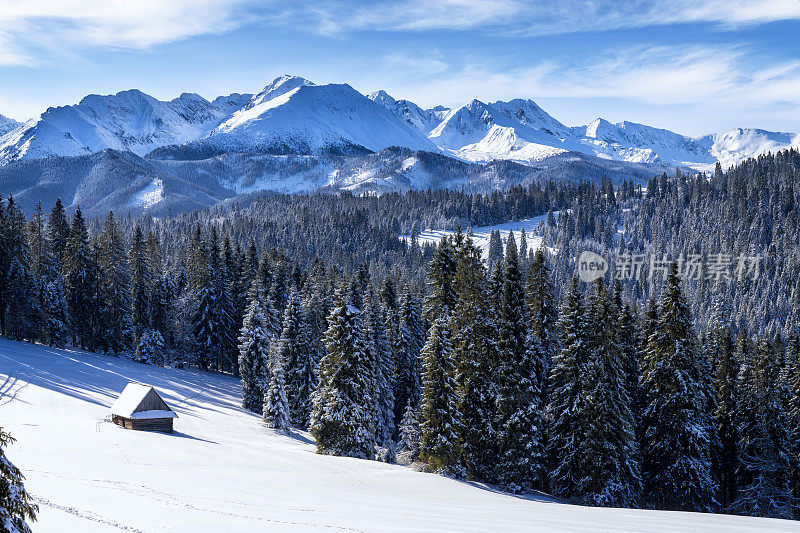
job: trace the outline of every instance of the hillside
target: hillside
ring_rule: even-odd
[[[797,531],[795,522],[732,516],[580,507],[557,503],[544,496],[513,497],[480,485],[417,472],[405,467],[346,458],[319,456],[305,433],[283,436],[266,429],[258,417],[239,408],[239,382],[234,378],[195,371],[157,368],[109,357],[0,340],[0,421],[19,440],[7,453],[27,477],[26,487],[37,499],[41,509],[35,532],[148,531],[310,531],[329,530],[364,531],[684,531],[702,529],[707,532]],[[174,435],[125,431],[110,422],[109,407],[130,378],[154,385],[179,415]]]

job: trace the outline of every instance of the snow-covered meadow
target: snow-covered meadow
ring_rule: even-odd
[[[288,437],[266,428],[258,416],[240,409],[240,382],[232,377],[195,371],[159,368],[116,358],[1,340],[0,345],[0,423],[19,441],[6,452],[27,477],[26,486],[40,505],[39,521],[33,526],[36,532],[153,531],[605,531],[733,532],[798,531],[796,522],[734,516],[583,507],[564,504],[539,495],[520,497],[505,494],[486,486],[414,471],[406,467],[362,460],[317,455],[308,434],[299,431]],[[109,408],[130,379],[154,385],[178,415],[173,435],[124,430],[111,422]]]
[[[533,218],[516,221],[512,221],[494,225],[471,228],[471,236],[474,244],[482,250],[484,259],[488,258],[489,243],[492,231],[498,229],[504,244],[508,237],[509,233],[513,231],[518,246],[522,229],[525,229],[528,252],[534,252],[540,248],[543,240],[539,229],[541,224],[546,223],[547,215],[542,215]],[[452,230],[428,229],[420,232],[417,238],[419,244],[429,243],[436,244],[445,236],[455,234]],[[409,245],[411,241],[410,235],[400,235],[401,239]],[[551,250],[552,254],[556,250]],[[557,212],[553,215],[558,216]]]

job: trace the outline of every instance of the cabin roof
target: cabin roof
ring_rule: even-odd
[[[111,408],[111,414],[127,418],[146,418],[150,419],[155,418],[177,418],[177,414],[170,408],[152,386],[136,382],[129,382],[116,401]]]

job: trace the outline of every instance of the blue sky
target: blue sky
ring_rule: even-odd
[[[21,120],[34,116],[49,106],[75,103],[88,93],[107,94],[136,87],[163,100],[194,91],[208,98],[232,92],[255,92],[281,73],[299,74],[317,83],[348,82],[363,93],[383,88],[396,97],[410,99],[424,106],[461,104],[473,98],[488,101],[516,97],[531,98],[564,123],[577,126],[600,116],[613,121],[631,120],[694,135],[727,130],[738,126],[800,132],[800,0],[700,0],[632,1],[400,0],[391,3],[332,0],[273,2],[242,0],[27,0],[0,0],[0,113]]]

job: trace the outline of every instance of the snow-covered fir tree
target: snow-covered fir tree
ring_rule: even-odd
[[[257,290],[251,292],[251,300],[248,306],[238,340],[239,344],[239,370],[242,382],[242,407],[256,413],[262,413],[269,373],[268,366],[270,348],[274,338],[266,325],[263,306]]]
[[[698,350],[690,312],[682,291],[676,264],[672,263],[661,302],[660,313],[655,330],[648,343],[647,351],[642,363],[642,385],[644,404],[642,416],[642,440],[641,444],[644,498],[648,504],[657,508],[692,511],[711,511],[715,506],[716,487],[711,472],[711,433],[713,421],[704,387],[709,378],[702,374],[709,369],[701,360],[703,356]]]
[[[88,232],[82,212],[79,207],[75,212],[64,252],[63,265],[63,277],[73,341],[74,345],[86,349],[93,349],[97,344],[97,317],[99,309],[97,298],[97,272],[95,254],[90,244]]]
[[[737,394],[739,401],[737,412],[737,445],[738,467],[737,473],[738,489],[735,501],[731,504],[731,509],[740,514],[778,518],[792,518],[792,510],[790,446],[787,419],[781,399],[783,385],[779,378],[779,368],[772,345],[767,340],[763,340],[755,353],[750,353],[740,361],[741,367],[737,380]]]
[[[587,404],[587,388],[585,372],[591,349],[591,329],[577,278],[573,278],[571,286],[559,313],[560,351],[554,358],[549,378],[550,389],[548,410],[550,419],[549,437],[547,442],[550,465],[550,487],[554,494],[569,499],[579,500],[590,491],[586,485],[589,472],[597,466],[588,463],[586,450],[583,445],[591,431],[590,426],[593,422],[590,418],[592,414]]]
[[[286,383],[285,376],[287,356],[289,351],[289,341],[285,342],[281,339],[273,345],[270,355],[269,368],[269,382],[264,400],[263,413],[264,419],[268,426],[275,429],[284,431],[289,428],[291,419],[286,391]]]
[[[398,330],[395,347],[395,369],[396,369],[394,390],[395,406],[395,420],[398,425],[402,419],[404,410],[402,406],[410,403],[416,407],[419,403],[421,395],[421,377],[420,354],[425,337],[422,321],[416,298],[409,291],[403,293],[401,305]]]
[[[419,457],[420,449],[420,435],[419,414],[417,409],[408,404],[405,409],[403,418],[400,427],[400,435],[399,450],[401,454],[406,454],[409,460],[413,462]]]
[[[493,301],[489,294],[485,277],[486,273],[481,258],[481,250],[474,246],[470,238],[459,233],[456,237],[458,256],[456,283],[459,291],[454,314],[451,318],[451,324],[454,334],[454,356],[456,367],[456,379],[460,399],[458,409],[461,419],[460,429],[461,465],[469,477],[486,480],[496,480],[497,446],[497,428],[496,424],[497,402],[497,387],[495,379],[499,341]]]
[[[544,352],[534,332],[528,333],[527,320],[528,311],[525,302],[525,295],[514,236],[509,232],[503,269],[502,305],[499,313],[500,329],[499,361],[497,367],[498,396],[497,401],[498,453],[498,478],[504,486],[515,492],[541,487],[543,468],[543,429],[541,395],[536,378],[536,366],[542,363]]]
[[[361,311],[346,303],[344,294],[341,289],[336,295],[334,307],[328,318],[328,328],[325,334],[326,353],[319,364],[319,385],[314,394],[310,430],[316,441],[319,453],[372,459],[375,451],[375,401],[371,394],[374,389],[375,371],[366,344],[364,323]]]
[[[580,445],[588,463],[595,466],[587,471],[580,500],[593,505],[612,507],[629,507],[637,505],[640,489],[639,453],[634,430],[635,419],[632,412],[626,377],[626,362],[620,346],[620,330],[617,320],[619,312],[615,305],[615,301],[600,277],[596,282],[588,310],[591,327],[591,344],[583,378],[586,389],[585,399],[589,422],[585,439]]]
[[[451,472],[457,464],[459,457],[459,431],[460,417],[458,410],[459,400],[455,378],[455,367],[450,320],[445,307],[441,315],[432,325],[428,335],[428,339],[422,350],[423,380],[423,391],[420,416],[420,459],[434,471]]]
[[[366,321],[368,348],[371,352],[375,369],[375,389],[373,393],[376,403],[375,409],[376,417],[376,440],[382,447],[391,443],[396,433],[396,426],[394,418],[394,364],[392,347],[386,333],[387,315],[376,295],[370,289],[367,293],[367,300],[364,313]]]
[[[146,328],[139,337],[135,353],[136,360],[141,363],[163,366],[165,360],[165,345],[164,340],[160,332],[150,328]]]
[[[33,502],[33,498],[26,490],[24,486],[24,477],[20,471],[5,455],[6,448],[16,441],[0,426],[0,531],[11,533],[30,533],[30,528],[27,522],[35,522],[39,507]]]
[[[127,254],[125,253],[122,235],[114,215],[110,212],[104,222],[100,238],[98,271],[100,300],[100,318],[102,345],[106,350],[115,353],[129,352],[133,346],[134,338],[132,325],[131,284]]]
[[[150,301],[152,290],[153,277],[147,245],[141,228],[137,225],[134,230],[129,255],[131,321],[136,335],[141,335],[143,330],[150,326]]]
[[[16,340],[33,339],[36,333],[37,310],[31,297],[35,290],[35,285],[30,269],[30,257],[26,232],[26,220],[20,207],[14,199],[9,197],[2,226],[3,254],[4,264],[2,280],[3,289],[0,316],[3,333],[9,338]]]

